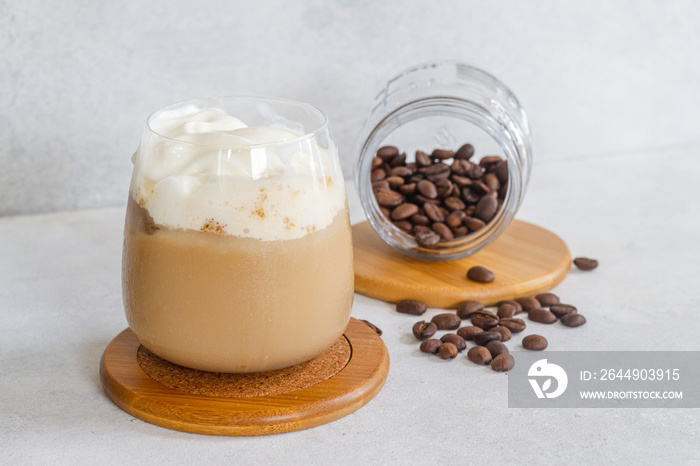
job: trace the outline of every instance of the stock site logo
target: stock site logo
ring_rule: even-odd
[[[528,372],[528,377],[535,377],[528,379],[534,391],[538,398],[555,398],[559,396],[566,390],[568,383],[568,378],[566,372],[558,365],[552,363],[548,363],[546,359],[541,359],[532,364]],[[556,389],[549,391],[552,387],[552,380],[556,380]],[[541,386],[539,380],[542,380]]]

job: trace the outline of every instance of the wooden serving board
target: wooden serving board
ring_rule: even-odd
[[[416,260],[401,253],[384,242],[373,230],[367,221],[353,226],[355,285],[356,292],[385,301],[395,303],[403,299],[418,299],[435,308],[455,308],[464,300],[478,300],[489,306],[503,300],[524,296],[530,296],[550,290],[565,278],[571,268],[571,257],[567,245],[554,233],[530,223],[514,220],[502,235],[482,250],[468,257],[448,262],[432,262]],[[477,264],[494,271],[496,279],[487,285],[466,280],[466,271]]]
[[[122,409],[132,415],[147,422],[171,429],[200,434],[243,436],[263,435],[304,429],[332,421],[355,411],[366,404],[380,391],[388,375],[389,357],[384,343],[375,332],[362,322],[352,318],[344,335],[351,348],[350,359],[344,368],[328,379],[306,388],[264,397],[222,397],[198,395],[171,388],[156,381],[142,370],[137,360],[140,343],[130,329],[123,330],[106,348],[100,363],[100,377],[106,393]]]

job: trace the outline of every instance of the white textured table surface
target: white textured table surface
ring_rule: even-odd
[[[270,463],[299,464],[435,463],[447,460],[462,463],[550,463],[555,462],[671,463],[700,461],[700,409],[508,409],[507,404],[507,376],[470,363],[464,353],[449,363],[420,353],[410,330],[415,318],[397,314],[391,305],[356,294],[353,316],[371,321],[382,328],[391,359],[389,379],[377,397],[359,411],[329,424],[299,432],[256,438],[225,438],[182,433],[147,424],[121,411],[103,394],[98,375],[99,358],[109,341],[127,326],[121,305],[120,274],[123,208],[0,219],[0,464],[91,463],[124,464]],[[592,273],[573,271],[554,291],[588,317],[588,325],[572,330],[528,322],[528,330],[546,335],[552,349],[587,350],[700,350],[700,290],[698,284],[700,266],[700,148],[692,147],[662,152],[599,157],[536,165],[527,196],[518,217],[552,229],[568,243],[573,255],[595,256],[602,265]],[[357,199],[351,191],[350,202],[353,222],[363,218]],[[517,335],[507,345],[517,353],[521,338]]]

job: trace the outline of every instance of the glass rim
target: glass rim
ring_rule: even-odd
[[[157,109],[150,114],[146,120],[146,129],[156,136],[165,140],[172,141],[181,144],[185,144],[199,147],[216,148],[231,148],[225,144],[209,144],[198,142],[188,141],[164,135],[154,129],[151,124],[157,114],[173,108],[182,107],[188,104],[194,104],[200,102],[222,100],[228,101],[248,99],[281,103],[290,104],[306,109],[320,117],[320,123],[312,130],[292,139],[267,143],[253,144],[238,147],[234,150],[243,150],[280,145],[293,144],[310,138],[322,131],[327,130],[328,126],[328,118],[322,110],[314,105],[307,103],[291,99],[277,97],[247,94],[236,95],[216,96],[190,99],[177,102]]]

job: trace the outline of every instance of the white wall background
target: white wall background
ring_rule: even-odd
[[[143,123],[152,110],[176,101],[205,96],[248,93],[281,96],[314,103],[328,114],[347,176],[351,175],[353,143],[374,95],[389,76],[412,64],[436,58],[457,58],[495,74],[515,92],[528,112],[533,132],[536,163],[571,157],[609,154],[700,143],[700,2],[677,0],[546,1],[501,0],[493,3],[481,0],[293,1],[93,1],[0,0],[0,215],[41,212],[124,204],[126,200],[131,167],[129,159],[138,144]],[[661,173],[683,167],[664,167]]]

